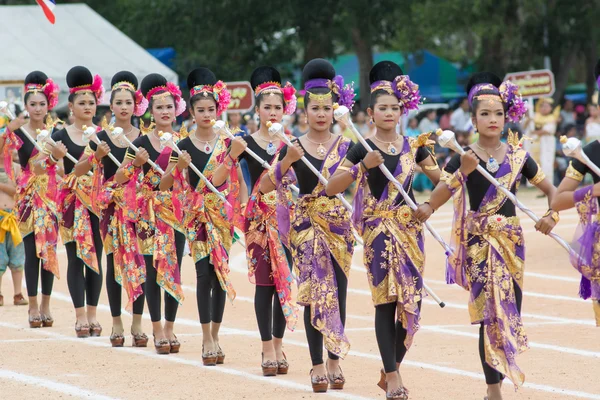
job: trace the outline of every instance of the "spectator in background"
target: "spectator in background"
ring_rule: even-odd
[[[411,118],[408,123],[408,126],[406,130],[405,136],[410,137],[415,137],[419,136],[420,132],[420,131],[418,127],[418,122],[416,118]]]
[[[238,136],[246,136],[248,133],[246,126],[242,124],[242,117],[240,112],[232,111],[233,112],[228,112],[229,126],[230,130],[232,131],[235,129],[240,129],[243,131],[235,135]]]
[[[585,139],[586,143],[590,143],[596,140],[600,139],[600,113],[597,105],[589,104],[588,109],[589,116],[585,122]]]
[[[355,135],[349,127],[345,125],[343,121],[337,121],[333,127],[333,130],[332,128],[334,134],[340,134],[352,140],[353,143],[357,143],[358,140]]]
[[[574,111],[574,102],[568,99],[565,99],[560,115],[559,129],[562,131],[565,131],[567,126],[575,125],[576,121],[576,114]]]
[[[453,112],[451,116],[450,121],[451,130],[456,131],[466,131],[468,130],[467,126],[471,123],[471,114],[469,110],[469,105],[468,100],[465,96],[461,101],[458,108]]]
[[[436,121],[436,109],[431,109],[426,111],[426,115],[421,121],[418,126],[420,133],[429,132],[433,132],[435,131],[440,127]]]
[[[443,130],[452,129],[451,122],[451,116],[454,112],[450,109],[440,109],[441,113],[441,115],[439,121],[439,128]]]
[[[555,169],[555,173],[553,178],[555,184],[559,184],[562,180],[568,167],[569,158],[565,156],[562,147],[562,143],[560,142],[560,138],[557,134],[556,141],[556,148]],[[561,133],[569,138],[577,136],[577,130],[575,124],[568,124],[570,125],[565,125]]]
[[[296,113],[296,118],[292,133],[296,137],[300,137],[308,132],[309,128],[307,121],[306,113],[304,109],[298,109]]]
[[[249,135],[250,135],[258,131],[258,122],[252,117],[250,117],[246,122],[246,127]]]
[[[356,114],[354,118],[354,124],[357,130],[364,136],[369,135],[371,129],[367,123],[367,115],[363,110],[359,110]]]

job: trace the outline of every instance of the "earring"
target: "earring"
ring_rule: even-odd
[[[371,125],[374,124],[374,119],[375,118],[371,117],[369,122]]]
[[[152,114],[151,115],[150,121],[153,122],[154,122],[154,118]]]
[[[73,116],[73,112],[74,111],[70,110],[70,114],[68,115]]]
[[[306,116],[305,120],[305,124],[308,124],[308,119]]]

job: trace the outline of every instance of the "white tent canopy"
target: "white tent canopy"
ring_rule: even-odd
[[[112,75],[122,70],[128,70],[135,74],[139,80],[151,73],[160,73],[172,82],[178,83],[177,74],[166,66],[85,4],[60,4],[55,7],[56,21],[55,26],[48,22],[39,6],[0,6],[0,19],[3,27],[0,31],[0,41],[4,50],[0,67],[0,83],[22,82],[28,73],[35,70],[41,70],[59,84],[63,93],[68,90],[65,79],[69,69],[77,65],[84,65],[94,74],[100,75],[108,93]],[[66,100],[61,95],[61,103]]]

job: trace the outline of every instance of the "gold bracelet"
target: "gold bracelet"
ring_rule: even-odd
[[[437,170],[439,169],[439,167],[436,163],[436,165],[427,165],[423,166],[423,169],[430,171]]]

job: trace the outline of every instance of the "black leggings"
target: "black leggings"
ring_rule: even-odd
[[[484,336],[485,332],[483,323],[481,323],[479,330],[479,353],[484,372],[485,378],[488,385],[501,383],[505,376],[487,364],[485,360],[485,355]],[[520,315],[522,303],[522,292],[519,286],[513,280],[513,284],[515,292],[516,301],[518,310]]]
[[[397,302],[379,305],[375,307],[375,331],[379,349],[386,374],[397,371],[396,363],[401,363],[407,352],[404,342],[407,335],[407,330],[403,327],[401,322],[396,317]],[[418,301],[418,306],[420,311],[422,301]]]
[[[107,255],[106,284],[107,293],[112,317],[117,317],[121,316],[121,285],[115,280],[114,271],[114,258],[112,253]],[[139,315],[143,314],[145,297],[145,283],[143,283],[142,286],[143,293],[133,302],[133,314]]]
[[[286,326],[286,320],[282,310],[278,295],[275,286],[262,286],[256,285],[254,303],[256,316],[262,341],[270,341],[274,337],[279,339],[283,338]]]
[[[25,254],[25,264],[24,268],[28,297],[37,297],[39,276],[41,275],[41,282],[42,294],[49,296],[51,295],[54,281],[54,274],[41,267],[41,274],[40,269],[41,264],[40,260],[37,256],[34,232],[23,238]]]
[[[147,277],[144,290],[145,290],[148,307],[152,322],[159,322],[161,319],[161,288],[157,283],[157,272],[154,263],[153,255],[145,255],[144,258],[146,266],[146,273]],[[174,322],[176,318],[178,307],[178,301],[165,291],[164,293],[165,311],[165,321]],[[175,245],[177,261],[177,267],[181,272],[181,265],[185,248],[185,236],[181,233],[175,230]]]
[[[197,280],[196,293],[200,324],[207,324],[211,322],[218,323],[222,322],[226,300],[226,293],[221,287],[213,266],[209,261],[209,257],[206,257],[195,263]]]
[[[102,239],[100,234],[98,217],[90,213],[91,228],[99,270],[99,274],[97,274],[87,267],[81,259],[77,257],[76,243],[73,241],[65,245],[68,260],[67,279],[68,286],[74,307],[79,308],[84,307],[86,304],[90,306],[97,306],[99,300],[102,284],[102,267],[101,262],[103,247]]]
[[[310,306],[305,306],[304,311],[304,324],[312,362],[313,366],[323,364],[323,335],[311,324],[311,313]],[[335,259],[332,257],[335,276],[337,284],[340,314],[342,325],[345,326],[346,314],[346,306],[348,279]],[[338,360],[340,357],[328,351],[328,357],[332,360]]]

